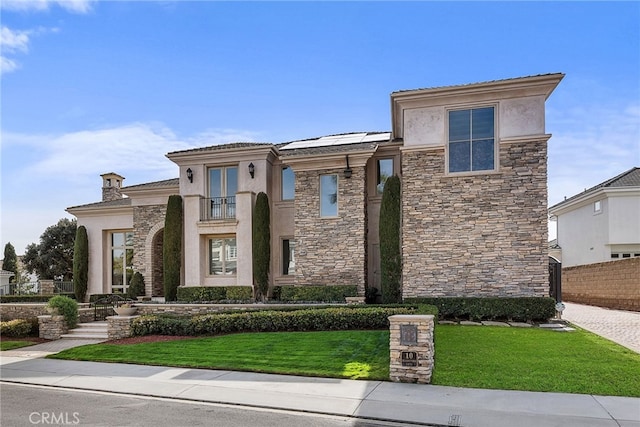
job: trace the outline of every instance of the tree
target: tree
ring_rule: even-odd
[[[381,202],[379,226],[381,273],[381,290],[383,303],[398,303],[402,301],[401,279],[402,273],[402,262],[400,240],[400,215],[401,209],[400,202],[400,180],[398,176],[388,177],[385,183]]]
[[[59,220],[57,224],[48,227],[40,237],[40,243],[37,245],[33,243],[27,246],[23,260],[27,271],[36,273],[40,279],[53,279],[60,276],[64,280],[71,280],[73,269],[73,250],[77,226],[76,219],[71,220],[64,218]]]
[[[4,255],[2,267],[3,270],[12,272],[16,275],[10,278],[10,283],[16,282],[18,274],[17,256],[14,247],[9,241],[5,246],[4,251]]]
[[[85,300],[88,286],[88,264],[89,260],[88,239],[86,228],[80,225],[77,229],[74,247],[73,262],[73,287],[76,298],[77,301],[82,302]]]
[[[264,301],[267,297],[269,286],[270,246],[270,211],[268,197],[264,192],[260,192],[257,196],[253,213],[252,234],[253,275],[256,298]]]
[[[163,266],[164,270],[163,274],[164,294],[166,301],[173,301],[177,300],[177,289],[180,283],[180,272],[182,256],[182,235],[183,209],[182,198],[178,195],[171,195],[168,200],[165,219],[163,247]]]

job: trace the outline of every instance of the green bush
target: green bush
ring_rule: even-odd
[[[31,334],[33,328],[33,324],[31,321],[23,319],[14,319],[16,320],[4,321],[0,322],[0,335],[4,337],[25,337]]]
[[[0,298],[0,303],[45,303],[49,301],[53,296],[51,295],[2,295]],[[63,293],[65,294],[59,294],[70,298],[74,298],[76,296],[73,294]]]
[[[58,313],[64,317],[68,327],[73,328],[77,325],[78,319],[78,305],[76,301],[68,297],[64,296],[55,296],[49,300],[48,305],[51,309],[56,309]]]
[[[472,320],[476,321],[489,320],[502,320],[526,322],[535,321],[545,321],[555,316],[555,299],[547,297],[527,297],[511,298],[489,297],[441,297],[439,298],[412,298],[404,301],[408,303],[430,304],[437,306],[440,320]]]
[[[152,334],[167,335],[185,335],[189,336],[222,334],[240,332],[320,331],[331,330],[387,329],[389,325],[388,317],[397,314],[437,314],[437,309],[433,307],[404,305],[404,306],[358,306],[287,310],[267,310],[209,314],[190,317],[183,317],[164,315],[146,315],[136,318],[132,323],[132,331],[134,335],[148,335]]]
[[[86,228],[83,226],[79,226],[76,231],[76,235],[74,244],[73,261],[73,287],[76,298],[78,301],[83,302],[86,296],[88,284],[88,269],[89,261],[88,238]]]
[[[140,272],[135,272],[130,282],[129,286],[127,290],[127,297],[133,299],[139,296],[145,296],[145,287],[144,278]]]
[[[262,301],[266,300],[269,288],[269,273],[271,245],[270,234],[270,214],[268,197],[264,192],[260,192],[257,196],[255,206],[253,211],[252,234],[253,274],[256,300]]]
[[[353,297],[357,296],[357,286],[353,285],[330,285],[326,286],[274,286],[273,297],[276,300],[286,302],[345,302],[345,297]]]
[[[179,287],[177,290],[177,300],[180,302],[249,302],[253,300],[253,288],[248,286],[230,286],[228,287]]]
[[[401,210],[401,185],[399,177],[396,175],[387,179],[384,186],[380,209],[379,223],[380,257],[381,288],[382,302],[387,304],[392,303],[398,303],[402,302],[402,291],[401,287],[402,273],[402,260],[400,236]]]
[[[166,301],[175,301],[177,298],[177,290],[180,283],[180,270],[182,262],[182,239],[183,205],[181,195],[171,195],[168,199],[165,218],[165,222],[163,244],[163,276],[164,294]]]

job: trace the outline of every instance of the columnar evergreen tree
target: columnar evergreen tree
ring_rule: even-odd
[[[3,270],[12,272],[16,275],[10,278],[10,283],[15,282],[18,276],[18,272],[17,257],[14,246],[9,242],[4,246],[4,254],[2,268]]]
[[[165,301],[173,301],[177,300],[177,289],[180,283],[180,274],[182,255],[182,238],[183,216],[183,205],[181,196],[177,195],[173,195],[168,198],[165,220],[163,247],[163,280]]]
[[[401,205],[400,194],[400,178],[396,175],[387,179],[384,187],[381,204],[379,225],[382,301],[384,303],[398,303],[402,301],[401,277],[402,277],[402,260],[400,238]]]
[[[260,192],[257,196],[255,206],[253,211],[252,234],[253,276],[256,299],[265,300],[268,294],[269,282],[270,252],[270,211],[268,197],[264,192]]]
[[[75,240],[73,259],[73,287],[75,295],[77,301],[82,302],[85,300],[88,284],[88,266],[89,260],[88,241],[88,237],[86,229],[83,225],[77,228]]]

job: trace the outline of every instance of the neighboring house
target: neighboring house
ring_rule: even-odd
[[[67,209],[89,233],[89,294],[125,291],[133,272],[140,271],[145,278],[147,295],[162,296],[162,250],[164,217],[168,196],[179,193],[184,201],[182,286],[252,286],[252,208],[258,191],[268,194],[271,210],[271,285],[355,285],[362,297],[367,287],[380,287],[378,221],[382,190],[386,177],[397,174],[402,180],[402,218],[403,296],[544,296],[548,295],[547,194],[547,142],[551,135],[545,133],[545,101],[565,75],[551,74],[471,84],[391,93],[391,132],[365,132],[334,135],[279,144],[261,143],[234,143],[168,153],[167,157],[179,166],[179,179],[122,187],[124,178],[115,173],[103,174],[103,201]]]
[[[549,214],[552,220],[557,221],[557,246],[561,249],[562,264],[563,268],[581,265],[591,264],[640,256],[640,168],[635,167],[627,171],[549,208]]]
[[[10,284],[11,278],[15,276],[14,272],[4,270],[0,270],[0,295],[3,295],[10,294]]]

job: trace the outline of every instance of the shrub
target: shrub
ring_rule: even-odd
[[[545,321],[555,316],[555,299],[547,297],[527,297],[511,298],[489,297],[485,298],[479,297],[443,297],[439,298],[412,298],[404,302],[430,304],[438,307],[439,319],[464,320],[504,320],[528,322],[533,321]]]
[[[180,317],[165,315],[147,315],[136,318],[132,323],[132,331],[134,335],[147,335],[151,334],[170,335],[213,335],[240,332],[320,331],[327,330],[387,329],[389,325],[388,317],[397,314],[437,314],[437,309],[433,307],[403,305],[405,306],[386,306],[332,307],[319,309],[273,310],[249,311],[200,315],[192,317]]]
[[[253,213],[252,232],[253,274],[253,278],[255,286],[255,291],[256,299],[263,301],[267,298],[269,284],[269,273],[271,245],[270,234],[270,214],[268,197],[264,192],[260,192],[257,196]]]
[[[181,302],[248,302],[252,301],[253,292],[253,288],[248,286],[231,286],[227,287],[179,287],[177,290],[177,300]]]
[[[357,296],[357,286],[353,285],[332,285],[328,286],[278,286],[274,287],[273,298],[280,301],[287,302],[345,302],[345,297],[353,297]]]
[[[83,226],[79,226],[76,231],[73,258],[73,287],[76,300],[82,302],[85,300],[88,284],[88,258],[89,254],[88,249],[88,238],[86,228]]]
[[[127,296],[132,299],[134,299],[138,296],[145,296],[145,287],[144,278],[140,272],[135,272],[130,282],[129,286],[127,290]]]
[[[0,335],[6,337],[16,337],[16,338],[28,336],[32,332],[33,326],[32,322],[28,320],[20,319],[14,319],[16,320],[4,321],[0,322]]]
[[[400,218],[401,214],[400,185],[400,180],[397,175],[388,178],[385,183],[381,202],[379,223],[380,255],[381,286],[382,300],[383,303],[398,303],[402,301],[401,279],[402,275],[402,260],[400,238]]]
[[[163,275],[164,295],[166,301],[175,301],[177,298],[177,290],[180,283],[180,273],[182,254],[182,231],[183,211],[182,198],[178,195],[171,195],[168,199],[165,220],[163,247],[163,265],[164,271]]]
[[[53,309],[57,309],[58,313],[63,316],[69,328],[73,328],[77,325],[78,319],[78,305],[76,301],[68,297],[64,296],[55,296],[49,300],[48,305],[50,307]]]

